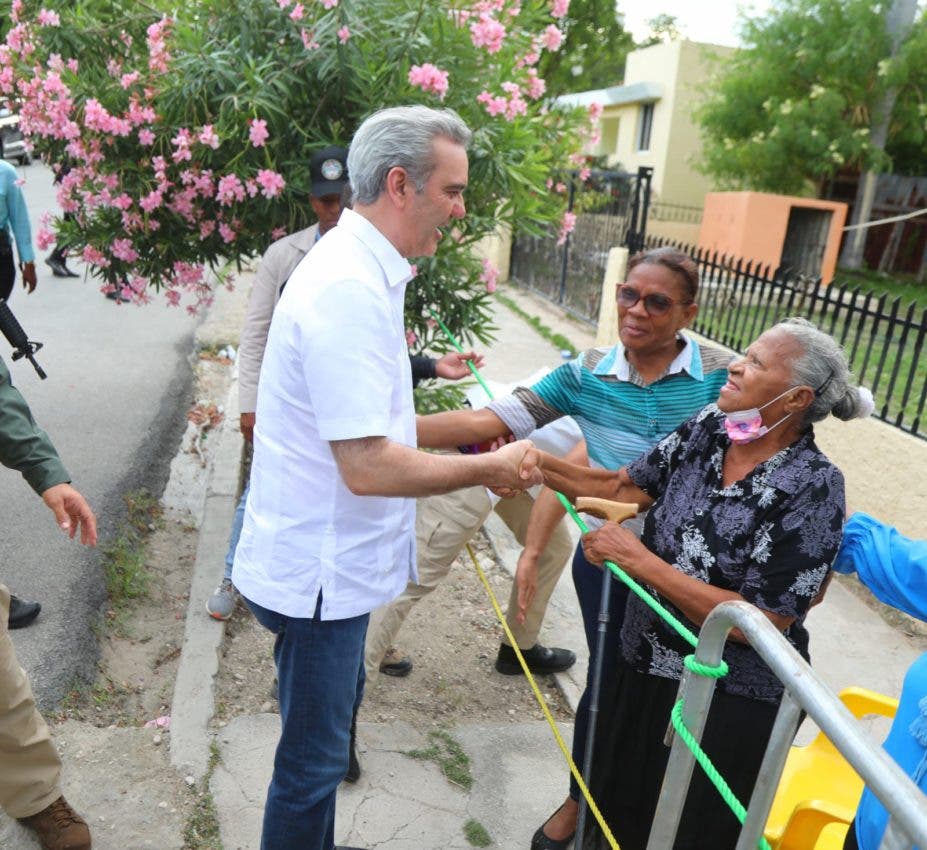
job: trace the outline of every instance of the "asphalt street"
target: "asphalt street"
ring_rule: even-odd
[[[49,376],[42,382],[25,359],[12,363],[9,344],[0,337],[0,351],[40,425],[47,430],[72,476],[73,484],[89,499],[100,521],[101,542],[110,537],[124,513],[123,494],[143,486],[160,495],[185,424],[183,412],[191,402],[191,356],[196,320],[182,309],[168,307],[158,295],[149,306],[122,305],[105,298],[80,261],[67,261],[81,278],[56,279],[44,261],[47,251],[37,251],[38,288],[28,296],[18,283],[9,305],[31,339],[45,343],[36,358]],[[99,648],[93,630],[105,602],[100,553],[75,544],[57,529],[52,515],[17,473],[5,472],[0,475],[0,503],[3,507],[0,578],[15,594],[40,601],[44,607],[36,625],[12,633],[20,661],[29,673],[41,707],[54,706],[76,680],[92,680]],[[19,169],[35,235],[42,213],[57,210],[51,170],[37,162]]]

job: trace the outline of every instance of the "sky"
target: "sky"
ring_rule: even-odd
[[[625,27],[639,40],[646,38],[649,33],[646,21],[661,13],[675,16],[682,36],[693,41],[733,46],[739,46],[739,41],[736,32],[737,11],[739,6],[752,15],[762,15],[769,8],[771,0],[697,0],[661,0],[655,3],[651,0],[618,0],[618,9],[624,15]]]

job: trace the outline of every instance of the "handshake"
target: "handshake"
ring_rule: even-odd
[[[479,456],[487,465],[486,475],[482,483],[500,496],[507,497],[544,483],[541,467],[542,452],[536,448],[530,440],[519,440],[505,444],[491,452]]]

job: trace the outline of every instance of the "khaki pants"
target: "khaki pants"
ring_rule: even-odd
[[[417,601],[432,591],[445,576],[465,545],[479,530],[493,508],[485,487],[476,486],[418,500],[416,522],[418,583],[410,582],[400,596],[371,613],[365,648],[365,666],[368,680],[372,681],[379,672],[379,665],[389,647],[393,645],[405,619]],[[536,642],[550,597],[562,571],[574,548],[563,520],[557,526],[544,553],[540,558],[536,593],[523,626],[517,623],[517,591],[513,581],[506,620],[520,648],[531,648]],[[513,498],[500,500],[495,509],[520,543],[524,544],[533,498],[525,492]]]
[[[18,663],[7,627],[10,597],[8,588],[0,583],[0,806],[10,817],[19,818],[30,816],[43,810],[61,795],[59,784],[61,762],[46,725],[36,707],[32,691],[25,672]]]

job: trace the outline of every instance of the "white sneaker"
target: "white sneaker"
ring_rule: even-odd
[[[223,621],[229,619],[235,608],[238,596],[230,578],[224,578],[206,603],[206,611],[212,618]]]

